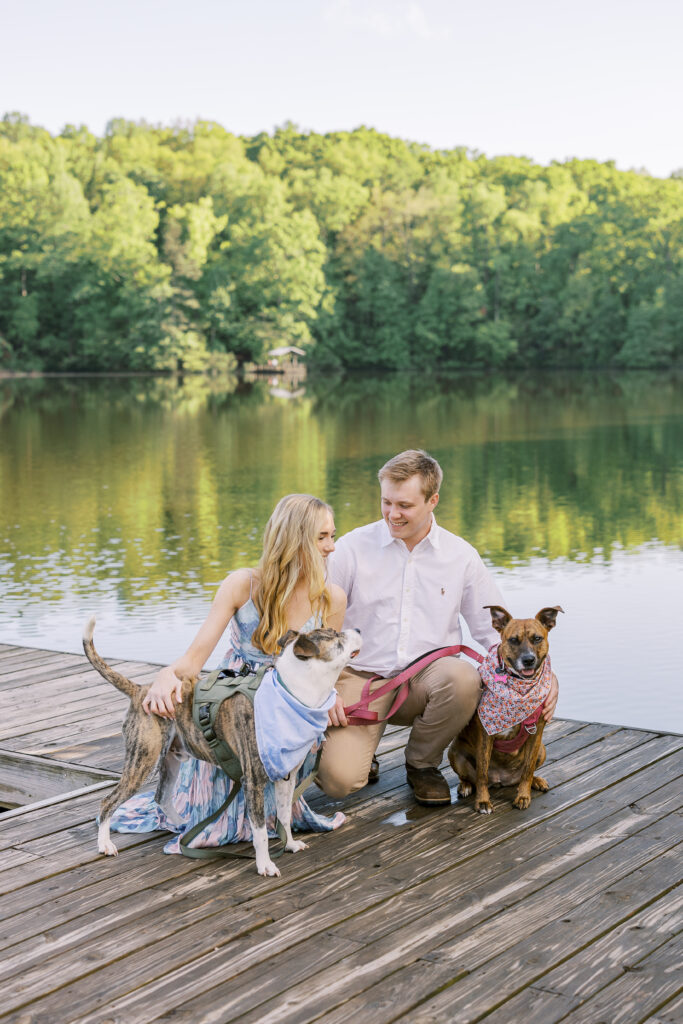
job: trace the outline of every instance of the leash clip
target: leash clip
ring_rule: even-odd
[[[525,724],[525,728],[528,734],[531,735],[535,735],[537,732],[537,725],[534,723],[533,725],[529,726]]]

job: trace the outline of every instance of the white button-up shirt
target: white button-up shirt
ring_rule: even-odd
[[[354,669],[376,672],[384,677],[394,674],[416,658],[433,649],[462,643],[461,614],[474,639],[486,649],[499,638],[492,626],[490,613],[483,605],[502,605],[502,597],[492,577],[475,549],[463,539],[438,526],[433,518],[429,534],[410,551],[402,540],[393,538],[384,520],[355,529],[341,538],[328,559],[329,578],[346,592],[348,603],[344,626],[360,630],[363,641],[362,649],[353,664]]]

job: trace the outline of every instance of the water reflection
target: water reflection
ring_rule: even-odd
[[[201,610],[227,569],[254,562],[265,520],[282,493],[309,490],[333,503],[340,534],[378,516],[377,468],[389,457],[408,446],[425,447],[440,460],[446,476],[437,516],[441,524],[468,538],[510,580],[564,563],[605,567],[617,552],[675,549],[681,538],[681,381],[677,377],[644,374],[523,376],[514,377],[466,376],[444,379],[405,376],[348,380],[311,378],[290,388],[282,379],[243,383],[230,379],[43,379],[0,382],[0,564],[1,578],[0,639],[75,649],[84,613],[95,607],[118,623],[136,618],[154,638],[145,655],[153,659],[194,605]],[[119,642],[114,653],[128,653]]]

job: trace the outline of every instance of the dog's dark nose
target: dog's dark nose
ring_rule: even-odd
[[[521,657],[522,664],[525,668],[529,668],[533,667],[536,661],[536,657],[532,654],[528,654]]]

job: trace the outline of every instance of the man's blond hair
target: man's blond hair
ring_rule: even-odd
[[[380,483],[386,478],[395,483],[401,483],[416,475],[420,476],[424,496],[426,501],[439,491],[443,477],[443,472],[438,462],[425,451],[410,449],[397,455],[384,464],[378,473]]]

